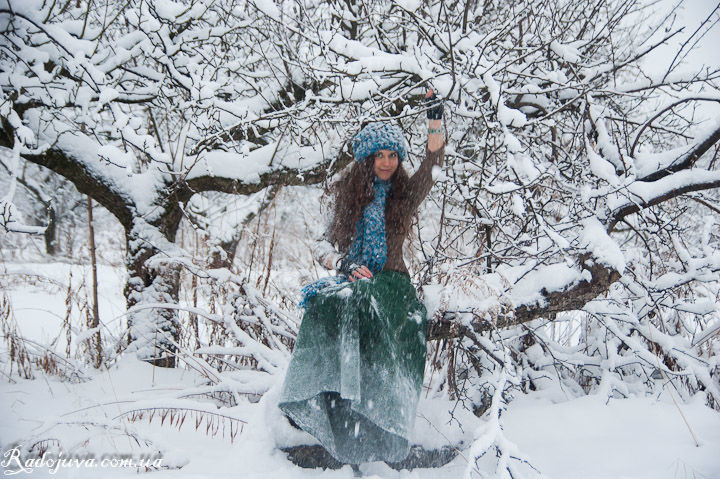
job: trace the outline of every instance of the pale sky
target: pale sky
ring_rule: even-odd
[[[666,70],[673,58],[676,50],[701,24],[720,4],[717,0],[685,0],[679,11],[673,30],[685,25],[685,30],[670,41],[669,45],[655,51],[644,64],[648,72],[661,73]],[[713,14],[709,23],[713,25],[708,33],[703,36],[695,50],[689,53],[679,71],[685,71],[689,70],[696,71],[703,65],[710,66],[716,68],[720,67],[720,7]],[[702,102],[701,108],[704,116],[711,118],[720,118],[720,103]],[[673,5],[677,4],[679,0],[663,0],[658,6],[658,12],[670,10]]]

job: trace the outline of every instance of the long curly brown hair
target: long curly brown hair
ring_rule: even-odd
[[[331,227],[331,240],[338,245],[340,251],[346,252],[349,248],[355,234],[355,226],[362,213],[363,208],[373,200],[374,196],[373,182],[375,177],[374,168],[374,156],[371,155],[361,162],[354,161],[352,165],[329,189],[329,195],[334,201],[334,208],[333,223]],[[406,236],[409,223],[405,217],[402,206],[408,198],[408,175],[400,161],[391,179],[392,183],[385,205],[385,224],[387,233],[399,232]]]

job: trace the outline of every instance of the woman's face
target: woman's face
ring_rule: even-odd
[[[399,162],[399,157],[397,151],[387,150],[378,150],[374,156],[374,174],[382,180],[386,180],[390,179],[397,169]]]

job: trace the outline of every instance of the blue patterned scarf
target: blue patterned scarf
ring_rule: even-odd
[[[385,206],[386,198],[391,186],[391,180],[382,180],[375,176],[373,186],[375,195],[371,203],[366,206],[356,224],[356,236],[348,251],[348,258],[354,263],[367,266],[374,275],[381,271],[387,259],[387,249],[385,227]],[[342,273],[335,276],[330,276],[321,278],[304,286],[301,292],[302,300],[297,307],[304,308],[308,300],[327,287],[343,285],[350,282],[348,277]]]

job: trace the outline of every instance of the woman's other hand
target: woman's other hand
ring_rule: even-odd
[[[353,271],[349,277],[351,282],[360,279],[365,278],[369,278],[373,276],[371,272],[364,264]]]
[[[369,278],[373,276],[372,272],[364,265],[359,265],[351,261],[347,256],[344,256],[340,259],[339,264],[338,271],[348,276],[351,282],[360,279],[365,278]]]

